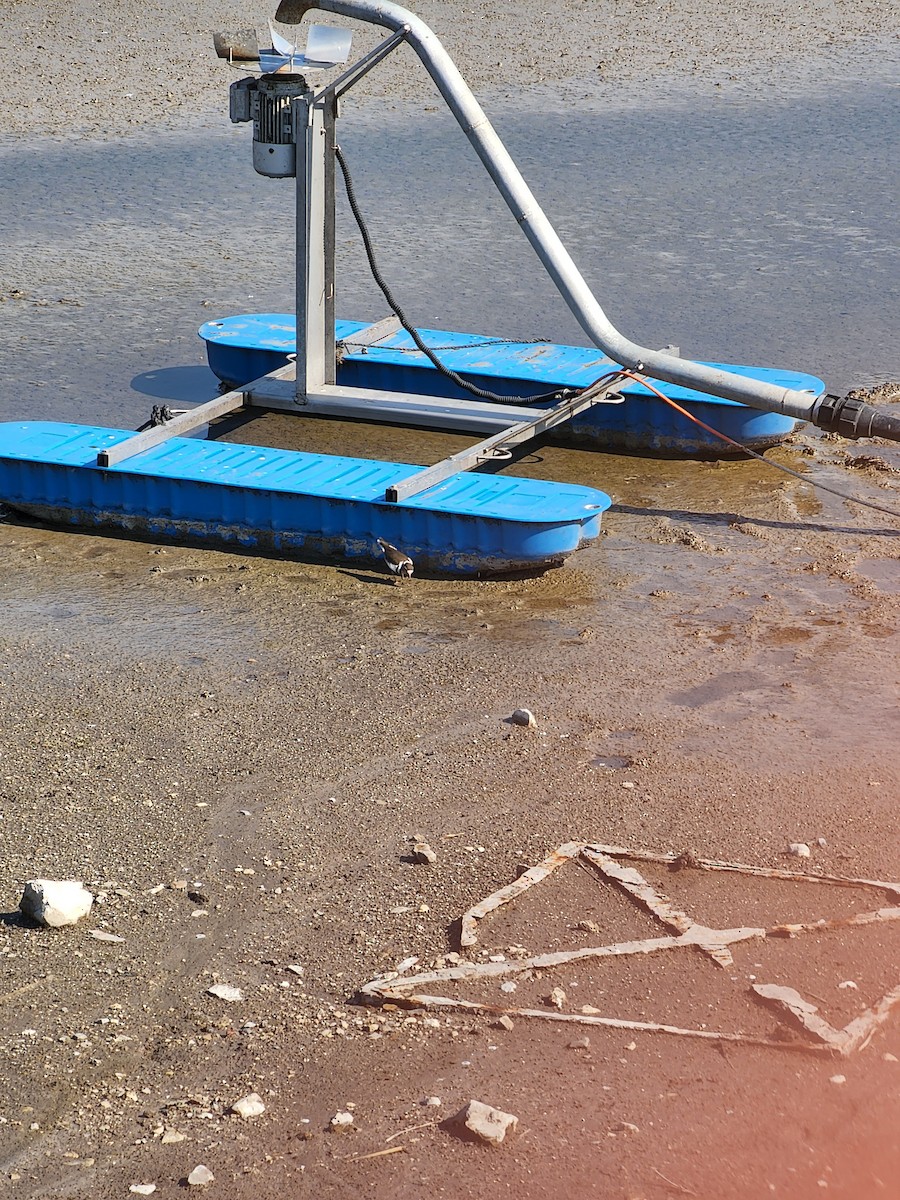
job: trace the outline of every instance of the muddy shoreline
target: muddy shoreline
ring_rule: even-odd
[[[609,456],[541,446],[516,471],[604,485],[616,496],[601,539],[558,570],[528,581],[391,581],[377,564],[361,569],[62,531],[4,517],[0,619],[0,1054],[0,1179],[14,1200],[128,1195],[135,1184],[175,1198],[199,1162],[214,1173],[210,1197],[418,1198],[557,1197],[621,1200],[686,1194],[730,1200],[887,1197],[899,1176],[900,1018],[889,1019],[858,1054],[842,1060],[800,1050],[801,1035],[749,993],[754,980],[796,987],[835,1028],[845,1026],[897,985],[898,925],[881,923],[736,946],[727,970],[702,955],[572,965],[521,980],[515,994],[484,984],[456,995],[495,1007],[546,1008],[553,987],[565,990],[564,1010],[741,1034],[779,1045],[711,1044],[666,1034],[513,1019],[510,1030],[485,1013],[370,1008],[356,1003],[361,985],[415,955],[421,967],[453,961],[462,912],[567,841],[581,839],[701,858],[875,880],[900,881],[897,667],[900,632],[899,521],[750,462],[700,463]],[[209,287],[215,303],[285,306],[286,284],[269,281],[256,293],[263,221],[233,265],[234,242],[184,225],[157,239],[146,214],[108,210],[87,244],[74,235],[57,264],[15,242],[16,276],[0,283],[14,361],[0,396],[5,415],[71,415],[89,392],[94,420],[136,417],[135,392],[209,386],[193,333],[210,243],[221,241]],[[498,19],[487,4],[422,6],[475,85],[501,97],[554,62],[553,104],[603,102],[595,65],[587,86],[582,46],[623,88],[651,79],[659,105],[716,85],[736,96],[821,85],[823,64],[841,62],[840,83],[882,75],[890,10],[875,3],[705,6],[702,22],[660,2],[596,7],[571,1],[553,13],[523,2]],[[223,79],[189,5],[155,0],[110,29],[89,6],[8,5],[2,29],[50,81],[38,102],[17,77],[3,128],[5,152],[28,136],[142,139],[220,119]],[[482,922],[474,960],[551,952],[659,934],[659,922],[578,866]],[[690,867],[646,876],[690,916],[716,929],[843,916],[891,902],[882,892],[711,875]],[[855,495],[900,510],[897,449],[801,434],[772,457]],[[82,879],[97,898],[90,916],[69,930],[35,929],[16,910],[24,881],[35,876]],[[496,1150],[460,1140],[445,1121],[472,1097],[519,1116],[519,1130]],[[118,295],[123,323],[83,373],[85,335]],[[265,5],[213,4],[202,15],[211,28],[264,24]],[[377,83],[413,113],[431,102],[400,65]],[[229,1106],[255,1090],[267,1111],[245,1122]],[[207,992],[215,982],[239,987],[245,999],[230,1005]],[[58,228],[78,231],[78,206],[59,202]],[[102,178],[103,159],[87,156],[78,187]],[[507,721],[523,704],[537,715],[535,730]],[[433,865],[410,860],[417,839],[434,848]],[[811,846],[802,863],[786,853],[792,841]],[[353,1112],[353,1126],[334,1132],[336,1112]],[[241,189],[226,164],[217,185]],[[97,77],[87,106],[82,81]]]

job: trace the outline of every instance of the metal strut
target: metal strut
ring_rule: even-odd
[[[723,369],[681,359],[667,352],[642,347],[624,336],[612,325],[536,200],[456,66],[430,27],[407,9],[386,0],[281,0],[275,18],[287,24],[297,24],[310,10],[321,10],[389,28],[411,46],[429,73],[562,296],[593,343],[617,363],[650,376],[739,402],[757,409],[779,413],[831,429],[849,430],[849,436],[881,436],[900,441],[900,420],[863,404],[863,413],[855,401],[852,414],[843,410],[848,401],[826,404],[827,398],[739,376]]]

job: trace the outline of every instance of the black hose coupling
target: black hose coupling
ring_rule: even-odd
[[[879,437],[900,442],[900,417],[884,412],[861,400],[848,397],[841,398],[827,394],[816,408],[812,418],[815,425],[827,431],[836,433],[845,438],[856,439],[863,437]]]

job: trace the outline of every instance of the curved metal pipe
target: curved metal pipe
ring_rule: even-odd
[[[823,398],[735,375],[724,370],[680,359],[665,352],[642,347],[625,337],[610,322],[533,195],[450,56],[430,27],[408,10],[387,0],[281,0],[275,18],[287,24],[297,24],[309,10],[318,9],[403,32],[466,134],[553,281],[590,339],[616,362],[654,377],[746,404],[752,407],[814,422]]]

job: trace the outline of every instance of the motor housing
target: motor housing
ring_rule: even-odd
[[[302,75],[263,75],[258,77],[242,78],[231,85],[229,95],[229,115],[233,123],[253,122],[253,165],[258,174],[271,178],[288,178],[296,176],[296,153],[292,109],[292,100],[308,93],[310,89]]]

